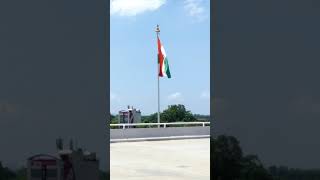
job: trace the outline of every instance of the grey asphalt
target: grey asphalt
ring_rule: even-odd
[[[110,144],[110,175],[112,180],[124,180],[122,179],[131,180],[180,180],[210,180],[210,138],[202,138],[200,139],[190,139],[178,140],[156,141],[129,142],[113,143]]]

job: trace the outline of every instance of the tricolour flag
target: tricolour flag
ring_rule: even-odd
[[[159,75],[160,77],[167,76],[169,78],[171,78],[171,76],[169,67],[168,58],[167,58],[165,50],[158,36],[158,57],[159,71]]]

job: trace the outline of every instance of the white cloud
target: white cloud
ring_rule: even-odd
[[[168,100],[173,101],[183,101],[183,98],[181,93],[180,92],[176,92],[176,93],[171,94],[168,96]]]
[[[196,18],[196,20],[200,21],[204,20],[207,16],[205,9],[202,4],[202,1],[204,0],[185,0],[184,3],[184,8],[187,12],[189,16]]]
[[[210,92],[206,90],[207,91],[203,91],[200,96],[201,99],[210,99]]]
[[[152,11],[156,10],[166,3],[166,0],[111,0],[110,3],[110,11],[111,15],[128,16],[135,16],[138,14],[140,14],[147,11]]]

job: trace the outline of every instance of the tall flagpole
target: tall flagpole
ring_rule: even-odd
[[[157,73],[158,85],[158,109],[157,118],[157,122],[160,123],[160,93],[159,78],[159,69],[160,71],[159,66],[159,53],[157,57],[158,61],[157,63],[157,67],[158,75]],[[155,30],[157,34],[157,42],[158,40],[160,30],[159,25],[157,25],[156,30]],[[160,126],[160,124],[158,124],[158,129]]]

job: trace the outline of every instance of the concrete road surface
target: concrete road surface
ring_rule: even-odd
[[[130,142],[113,143],[109,144],[111,148],[110,155],[111,160],[110,165],[110,171],[111,180],[210,180],[210,138],[205,138],[203,139],[192,139],[178,140],[156,141]]]

